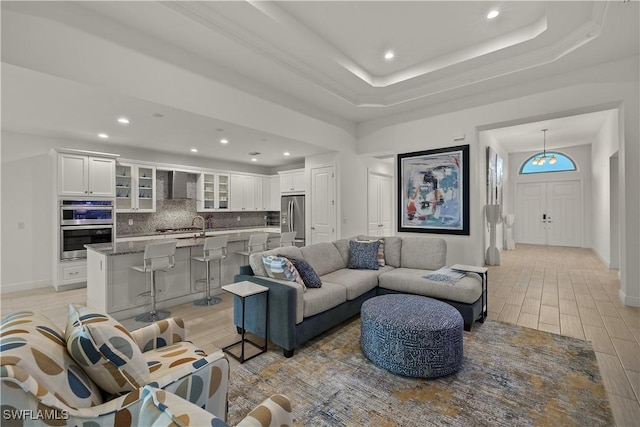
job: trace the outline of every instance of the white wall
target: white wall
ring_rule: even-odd
[[[578,170],[574,172],[545,173],[537,174],[520,175],[519,171],[525,161],[540,151],[539,149],[527,152],[513,153],[509,155],[510,161],[510,173],[512,184],[509,189],[509,209],[511,213],[516,213],[517,193],[517,183],[535,182],[570,181],[577,180],[581,182],[583,191],[582,200],[584,217],[582,234],[583,236],[582,247],[590,248],[592,244],[593,214],[591,164],[591,145],[582,145],[580,146],[571,147],[560,149],[554,149],[554,151],[564,154],[571,158],[576,164]],[[518,219],[517,217],[514,227],[515,242],[518,242],[518,232],[519,228]]]
[[[448,244],[448,261],[481,264],[484,241],[482,214],[482,202],[485,196],[485,182],[484,171],[479,169],[484,155],[477,133],[482,130],[619,107],[620,175],[621,245],[621,299],[628,305],[640,306],[640,220],[640,200],[637,188],[640,177],[639,109],[638,56],[534,82],[515,88],[506,88],[499,94],[491,94],[491,99],[504,99],[497,102],[435,115],[429,110],[416,110],[409,113],[363,123],[359,127],[358,152],[362,154],[390,151],[400,153],[461,144],[452,138],[463,133],[467,135],[465,142],[471,145],[472,182],[471,197],[471,233],[470,237],[446,236]],[[450,108],[454,108],[460,100],[452,100]],[[590,244],[591,236],[585,240]],[[590,161],[584,167],[590,167]]]
[[[589,208],[592,213],[592,248],[605,265],[611,267],[611,245],[613,240],[618,244],[618,235],[613,239],[611,225],[611,182],[610,159],[618,150],[618,115],[615,109],[609,116],[591,146],[592,178],[592,203]]]

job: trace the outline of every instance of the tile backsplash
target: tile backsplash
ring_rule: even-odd
[[[213,224],[212,228],[219,228],[224,229],[228,228],[265,226],[267,214],[274,214],[270,212],[198,212],[196,198],[196,174],[189,174],[187,181],[187,199],[169,199],[167,185],[168,171],[157,171],[156,178],[156,213],[116,213],[117,237],[130,235],[152,233],[158,228],[174,228],[191,226],[193,219],[197,214],[206,218],[211,217]],[[133,225],[129,225],[129,219],[133,220]],[[195,225],[200,226],[200,220]]]

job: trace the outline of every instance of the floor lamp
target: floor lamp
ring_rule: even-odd
[[[500,252],[496,245],[496,227],[501,218],[500,217],[500,205],[496,204],[486,205],[485,209],[487,221],[489,225],[490,240],[490,244],[486,252],[485,263],[488,265],[500,265]]]

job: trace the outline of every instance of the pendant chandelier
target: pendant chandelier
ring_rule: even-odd
[[[549,129],[544,129],[542,130],[543,134],[543,152],[541,156],[539,157],[534,157],[532,160],[532,164],[540,166],[544,165],[547,159],[546,152],[546,133]],[[552,153],[549,159],[549,164],[551,165],[555,164],[557,160],[554,154]]]

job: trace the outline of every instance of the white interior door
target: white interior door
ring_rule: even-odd
[[[379,237],[392,235],[392,207],[393,209],[392,177],[370,172],[368,182],[368,209],[367,213],[368,229],[368,235]]]
[[[328,242],[335,241],[336,211],[334,192],[334,168],[332,166],[311,169],[311,189],[310,193],[311,197],[311,243]]]
[[[582,204],[582,190],[580,181],[557,181],[559,182],[517,183],[517,201],[515,230],[516,242],[520,243],[559,246],[571,246],[578,247],[582,246],[583,209]]]

